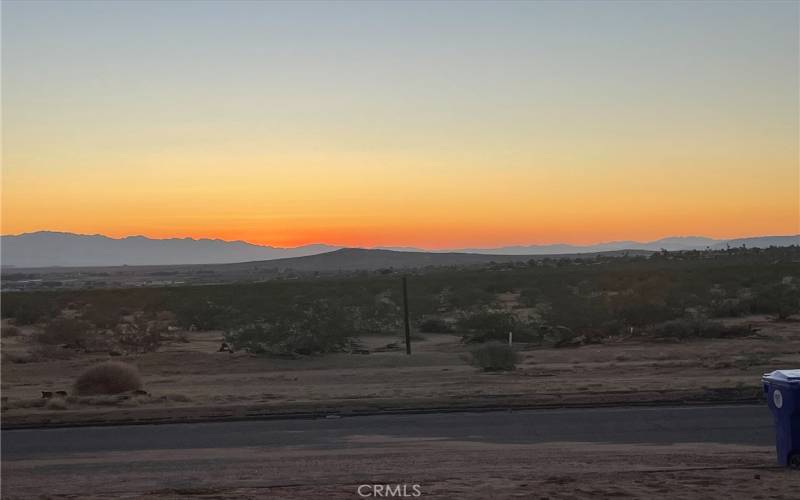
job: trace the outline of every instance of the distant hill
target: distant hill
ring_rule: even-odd
[[[228,263],[305,256],[334,250],[338,248],[326,245],[310,245],[293,248],[279,248],[256,245],[240,241],[183,238],[163,239],[153,239],[141,236],[133,236],[117,239],[101,235],[84,235],[45,231],[18,235],[2,236],[0,240],[0,257],[3,266],[25,267],[70,266],[168,265]]]
[[[2,265],[24,268],[62,266],[69,267],[156,265],[220,264],[300,258],[333,252],[341,247],[318,244],[289,248],[280,248],[252,244],[241,241],[184,238],[154,239],[142,236],[132,236],[118,239],[100,235],[82,235],[70,233],[44,231],[0,237],[0,261]],[[515,261],[525,256],[566,255],[633,250],[658,251],[665,249],[671,251],[748,246],[753,247],[800,245],[800,235],[789,235],[720,240],[701,237],[671,237],[650,242],[620,241],[581,246],[564,244],[519,246],[438,251],[402,247],[385,249],[375,249],[370,253],[358,253],[356,248],[321,260],[326,267],[340,261],[340,269],[356,269],[390,267],[416,267],[420,265],[451,265],[440,263],[446,261],[456,264],[488,261],[481,256],[488,256],[499,263],[503,256],[515,256]],[[404,259],[415,262],[414,266],[406,266]],[[364,262],[344,262],[361,258]],[[394,254],[413,254],[402,257]],[[297,265],[306,266],[301,260]]]
[[[617,241],[583,246],[579,245],[560,244],[548,245],[514,246],[483,249],[461,249],[457,252],[491,254],[509,254],[542,255],[558,253],[585,253],[603,251],[614,251],[628,249],[632,249],[658,251],[663,250],[674,251],[716,249],[723,249],[727,247],[740,247],[744,245],[750,248],[766,248],[770,246],[783,246],[800,245],[800,235],[789,235],[785,236],[769,236],[722,240],[694,236],[682,237],[670,237],[648,242],[626,241]]]
[[[292,270],[300,272],[325,272],[365,270],[370,271],[389,268],[400,269],[419,268],[429,266],[456,266],[485,264],[493,262],[502,263],[526,261],[530,259],[552,257],[592,257],[600,255],[621,255],[625,253],[632,255],[648,255],[653,252],[640,250],[603,252],[597,252],[590,254],[515,255],[474,254],[450,252],[423,252],[376,249],[347,248],[311,256],[227,265],[228,271],[250,268],[254,271],[259,269],[272,268],[280,270]]]
[[[731,246],[731,248],[744,246],[748,248],[766,248],[772,246],[780,247],[785,246],[800,245],[800,235],[788,236],[773,236],[757,237],[733,239],[716,243],[713,247],[715,249],[723,249]]]

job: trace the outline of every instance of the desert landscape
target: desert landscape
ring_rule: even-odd
[[[472,265],[297,274],[297,278],[205,285],[3,292],[2,346],[2,421],[5,445],[2,468],[4,497],[95,498],[354,498],[366,482],[371,486],[415,485],[429,498],[543,497],[554,498],[638,497],[691,499],[745,494],[754,498],[791,499],[800,478],[776,465],[772,426],[761,380],[763,373],[800,364],[800,288],[795,281],[799,247],[547,258]],[[403,330],[405,308],[410,308],[408,338]],[[49,453],[50,443],[58,443],[59,454]]]
[[[418,270],[412,277],[412,311],[416,312],[409,356],[405,353],[395,276],[384,272],[269,284],[149,289],[6,294],[6,313],[27,315],[41,305],[65,304],[64,308],[43,313],[38,321],[3,320],[3,426],[61,425],[125,421],[152,422],[413,411],[761,401],[761,374],[800,362],[800,319],[795,315],[797,287],[790,272],[797,251],[791,249],[736,251],[707,260],[704,254],[677,254],[665,260],[622,257],[479,268]],[[81,394],[75,385],[82,372],[107,361],[132,365],[138,372],[136,385],[112,394]],[[676,286],[687,287],[687,282],[654,279],[663,267],[691,270],[699,290],[694,305],[664,303]],[[621,311],[613,303],[629,283],[637,288],[638,310],[627,299]],[[312,322],[291,304],[302,299],[316,312]],[[267,311],[272,323],[242,323],[242,318]],[[782,301],[759,302],[759,294],[773,297],[775,285],[787,296]],[[501,351],[486,362],[476,354],[496,347]],[[506,354],[515,358],[510,366],[492,365]],[[204,330],[195,325],[201,322],[228,328]],[[585,306],[580,312],[564,292]],[[663,322],[653,325],[650,318],[661,315]],[[759,265],[768,259],[775,270]],[[776,314],[751,314],[772,309]]]
[[[800,2],[781,0],[429,0],[418,2],[395,0],[0,0],[2,142],[0,200],[0,500],[57,499],[385,499],[724,499],[789,500],[800,493],[800,129]]]
[[[484,372],[471,364],[469,350],[455,334],[428,334],[413,343],[414,355],[406,356],[399,336],[375,336],[363,338],[364,353],[342,353],[296,360],[270,359],[243,352],[218,352],[223,338],[222,332],[187,332],[188,342],[167,342],[157,352],[113,358],[138,366],[147,394],[57,397],[57,391],[71,392],[74,381],[86,368],[110,358],[83,353],[66,360],[3,364],[3,422],[5,426],[127,421],[172,421],[253,418],[297,414],[316,416],[393,411],[397,412],[507,407],[514,408],[731,402],[761,401],[761,375],[777,366],[796,366],[800,361],[800,321],[776,322],[769,317],[753,316],[728,321],[754,328],[751,336],[730,340],[699,340],[683,343],[667,342],[655,344],[632,340],[570,348],[534,348],[519,344],[521,360],[512,372]],[[11,356],[24,356],[30,345],[22,335],[4,340],[3,350]],[[42,399],[41,391],[53,393],[52,399]]]

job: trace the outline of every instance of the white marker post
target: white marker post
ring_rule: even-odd
[[[509,346],[513,346],[513,333],[510,331],[508,334],[508,344]]]

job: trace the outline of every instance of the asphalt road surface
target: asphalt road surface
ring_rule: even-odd
[[[263,498],[266,491],[275,498],[353,498],[353,486],[365,480],[396,481],[406,477],[424,482],[428,491],[441,491],[439,498],[466,497],[495,480],[495,487],[518,488],[539,476],[540,488],[557,487],[549,483],[554,474],[590,474],[588,485],[606,481],[594,491],[602,496],[625,484],[633,496],[652,493],[624,474],[636,469],[651,471],[651,476],[664,468],[687,470],[726,470],[729,475],[717,482],[728,486],[742,475],[734,468],[774,467],[772,416],[765,406],[699,406],[679,407],[581,409],[365,416],[306,420],[284,420],[17,430],[2,431],[3,496],[8,498],[53,495],[89,497],[175,498],[201,487],[216,493],[213,498]],[[715,487],[717,479],[704,477],[707,488]],[[721,490],[706,490],[702,495],[716,495]],[[672,488],[669,476],[660,488]],[[278,494],[288,487],[285,497]]]
[[[101,427],[88,427],[2,431],[2,460],[59,454],[168,449],[306,446],[318,448],[335,448],[345,445],[345,438],[354,435],[384,435],[405,438],[443,438],[495,443],[522,444],[552,442],[641,443],[661,444],[680,443],[714,443],[768,445],[773,442],[773,422],[765,406],[702,406],[686,407],[580,409],[371,416],[312,420],[281,420]]]

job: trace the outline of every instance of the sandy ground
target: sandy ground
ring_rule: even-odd
[[[3,498],[140,498],[153,499],[190,498],[215,499],[250,498],[296,499],[303,498],[358,499],[357,489],[362,484],[406,484],[409,492],[418,484],[423,498],[458,499],[515,498],[561,499],[574,498],[650,498],[695,499],[718,498],[779,499],[797,498],[800,476],[798,472],[765,465],[774,463],[773,448],[733,445],[616,445],[573,443],[555,443],[531,445],[500,445],[465,441],[400,439],[377,436],[354,436],[355,447],[335,450],[295,448],[235,448],[220,450],[171,450],[93,454],[3,462]]]
[[[800,322],[775,322],[763,316],[731,320],[757,326],[758,334],[745,338],[690,341],[683,343],[623,342],[558,349],[521,349],[522,362],[513,373],[483,373],[467,363],[466,349],[455,335],[427,334],[424,340],[414,342],[412,357],[400,351],[383,349],[397,337],[364,337],[371,354],[342,354],[293,360],[264,358],[241,353],[217,352],[222,337],[219,332],[188,332],[189,342],[164,345],[159,352],[118,358],[138,365],[150,395],[123,400],[111,399],[80,402],[69,399],[62,405],[46,406],[39,391],[69,390],[76,376],[89,365],[111,358],[105,355],[76,354],[69,359],[30,363],[2,362],[3,424],[58,423],[94,420],[225,417],[241,417],[303,411],[339,412],[395,408],[510,405],[632,404],[665,401],[704,401],[755,398],[760,394],[760,377],[766,370],[800,367]],[[3,352],[20,353],[31,347],[24,336],[3,339]]]

